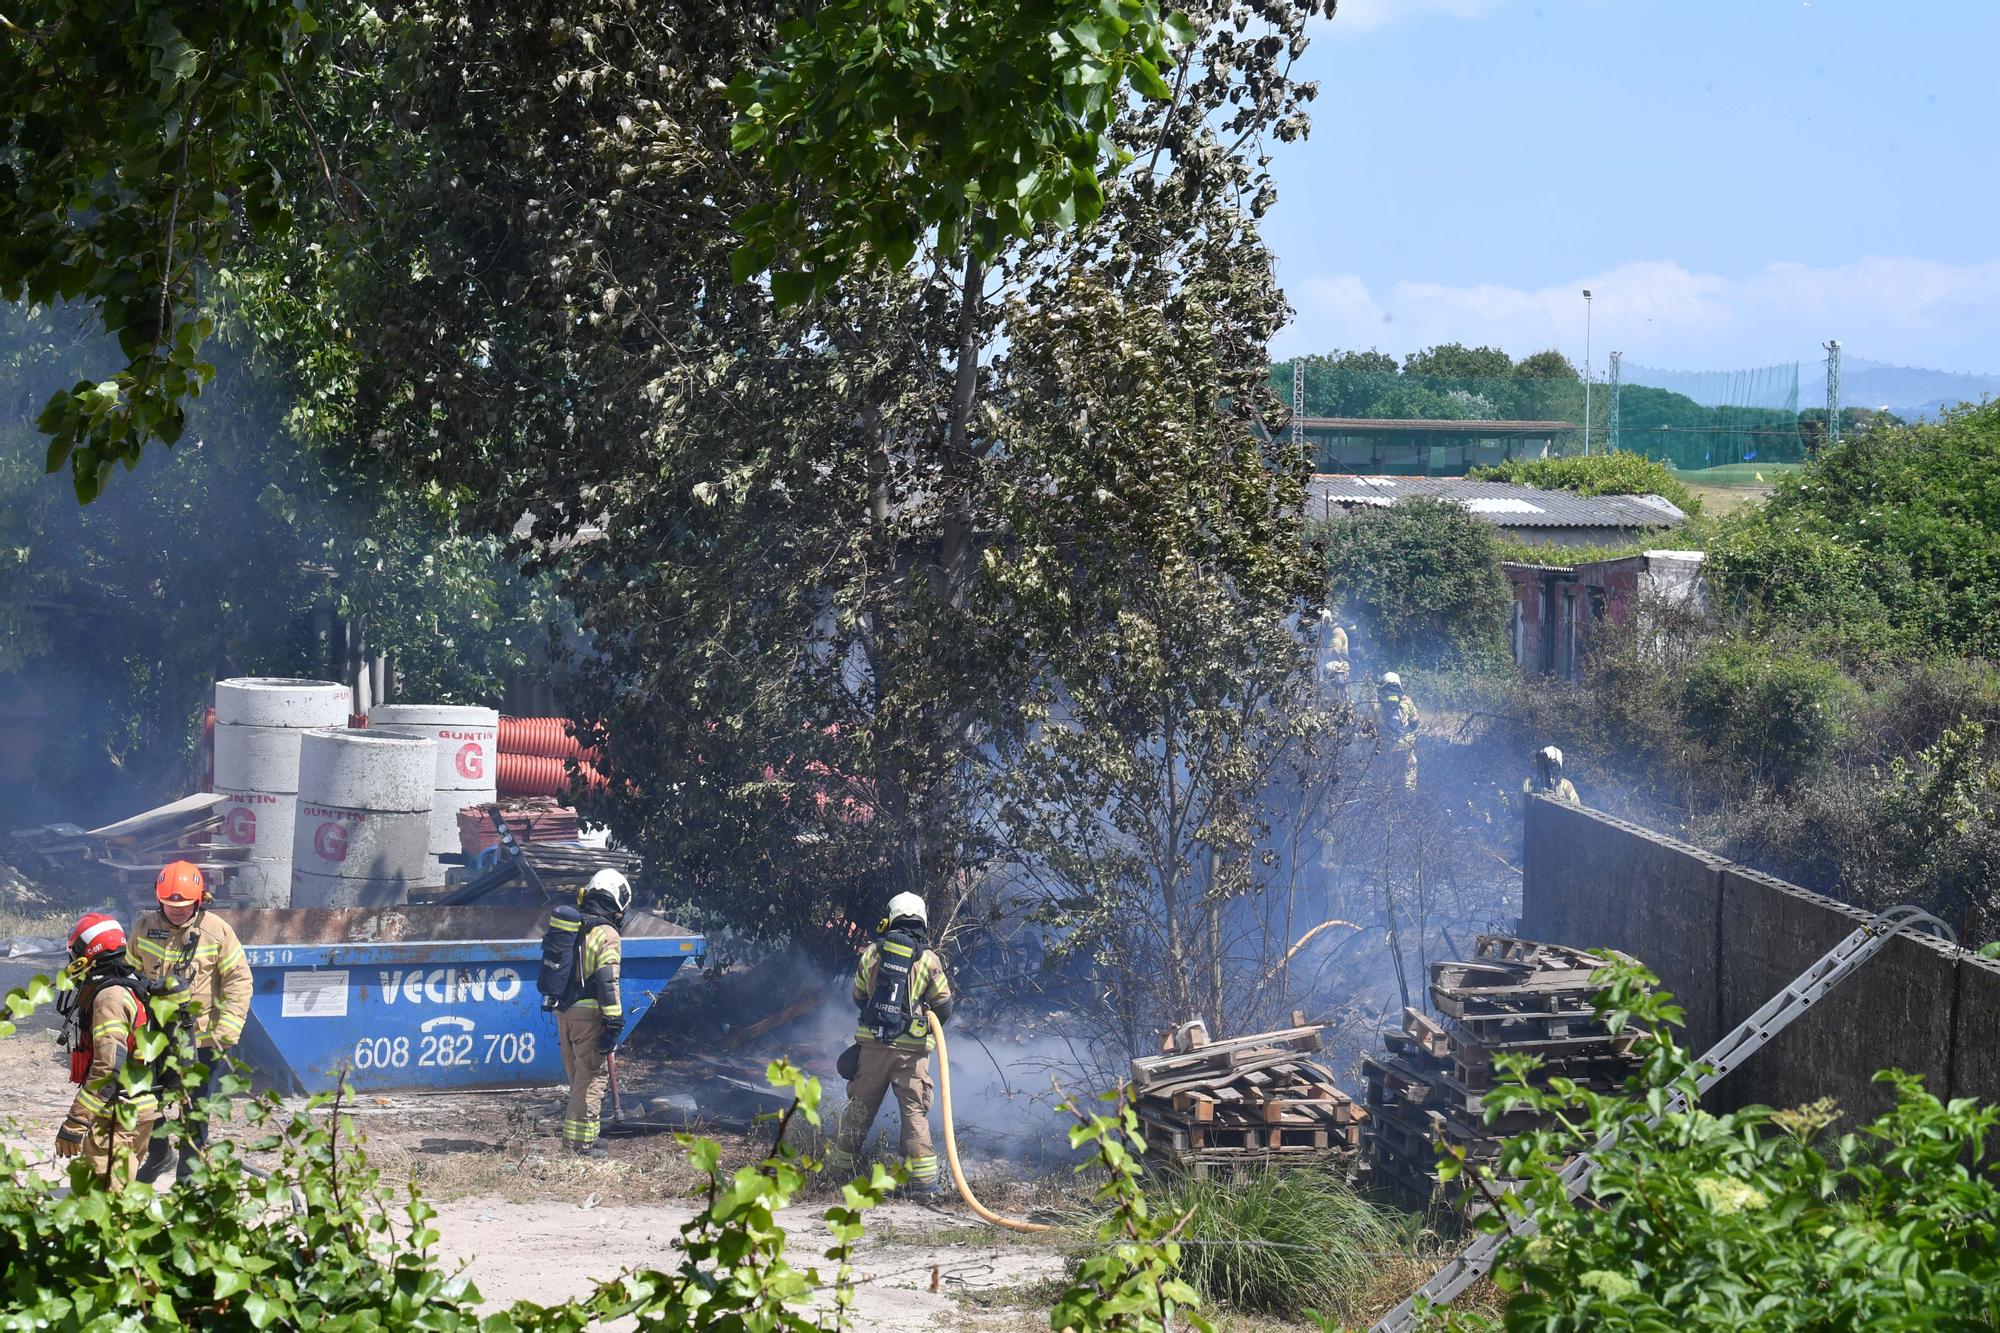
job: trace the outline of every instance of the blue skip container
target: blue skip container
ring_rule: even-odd
[[[532,907],[404,906],[343,909],[278,909],[232,913],[255,979],[250,1021],[237,1053],[256,1073],[258,1082],[289,1094],[332,1090],[343,1075],[360,1091],[435,1090],[551,1085],[564,1082],[554,1013],[545,1011],[535,985],[547,912]],[[705,939],[659,918],[634,912],[623,934],[622,991],[628,1037],[646,1017],[681,965],[705,955]]]

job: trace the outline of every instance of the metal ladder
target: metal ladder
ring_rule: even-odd
[[[1955,946],[1956,935],[1940,919],[1911,905],[1891,908],[1855,930],[1712,1047],[1698,1061],[1704,1068],[1694,1082],[1702,1095],[1879,952],[1892,939],[1910,928],[1926,929]],[[1417,1326],[1420,1307],[1445,1306],[1490,1270],[1500,1246],[1510,1238],[1534,1235],[1540,1227],[1533,1216],[1514,1216],[1503,1231],[1483,1234],[1439,1271],[1414,1294],[1372,1326],[1369,1333],[1402,1333]],[[1586,1193],[1598,1164],[1593,1158],[1616,1144],[1618,1129],[1601,1134],[1588,1152],[1576,1156],[1558,1175],[1570,1199]],[[1666,1116],[1687,1110],[1685,1094],[1676,1092],[1659,1113],[1642,1121],[1651,1128]]]

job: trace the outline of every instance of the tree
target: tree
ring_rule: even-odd
[[[1513,366],[1512,373],[1516,378],[1529,379],[1580,380],[1579,373],[1563,354],[1556,350],[1550,349],[1528,355]]]
[[[1354,648],[1377,669],[1482,668],[1509,660],[1505,636],[1511,598],[1491,526],[1449,501],[1410,498],[1384,508],[1364,508],[1315,524],[1308,535],[1325,560],[1328,602],[1342,605],[1361,625]]]
[[[326,42],[313,38],[318,18],[309,5],[230,0],[171,6],[131,0],[30,0],[0,20],[0,161],[0,229],[12,239],[0,252],[0,295],[12,302],[86,301],[117,341],[126,366],[108,377],[87,376],[50,396],[36,424],[48,438],[47,470],[70,466],[78,500],[88,502],[104,489],[116,464],[135,465],[148,443],[175,444],[186,427],[186,402],[201,392],[215,372],[199,355],[214,326],[213,297],[200,286],[248,241],[281,237],[290,226],[299,190],[334,184],[324,156],[314,176],[288,176],[272,131],[301,113],[290,75],[316,73]]]
[[[415,3],[384,18],[343,0],[274,5],[238,0],[164,6],[132,0],[30,0],[5,18],[0,58],[0,227],[14,240],[0,256],[0,292],[10,301],[84,300],[118,338],[126,366],[108,378],[85,378],[51,397],[37,424],[49,438],[48,470],[70,464],[79,501],[99,495],[116,463],[135,464],[148,444],[174,445],[185,429],[185,406],[215,375],[201,358],[228,269],[258,262],[263,247],[294,246],[324,270],[331,252],[351,251],[391,283],[406,254],[384,240],[407,234],[410,177],[445,166],[378,128],[373,111],[392,52],[420,66],[428,43],[449,49],[457,4]],[[1041,223],[1088,221],[1102,204],[1102,180],[1131,158],[1110,132],[1126,89],[1186,108],[1193,31],[1146,0],[1107,9],[1076,1],[965,12],[860,1],[806,15],[767,5],[734,11],[735,47],[722,63],[713,45],[696,58],[741,110],[730,137],[710,144],[712,167],[740,174],[727,148],[753,149],[781,186],[742,203],[739,281],[776,264],[775,293],[787,302],[861,263],[907,264],[925,228],[942,226],[947,249],[961,238],[982,265]],[[499,18],[528,62],[568,47],[571,82],[555,91],[587,97],[605,70],[590,58],[608,10],[547,17],[521,6]],[[1255,122],[1296,138],[1304,119],[1264,114],[1260,89],[1230,133]],[[725,28],[692,11],[683,26],[697,46]],[[324,310],[289,333],[337,334]],[[651,119],[618,132],[629,140],[657,127]]]
[[[1455,342],[1438,345],[1415,352],[1406,357],[1402,369],[1404,374],[1444,379],[1498,379],[1510,377],[1514,364],[1505,352],[1497,348],[1484,346],[1473,348]]]
[[[1103,207],[1103,183],[1131,159],[1112,133],[1127,89],[1164,103],[1174,97],[1175,49],[1190,50],[1196,35],[1185,19],[1147,0],[1126,0],[1112,7],[1079,0],[965,7],[838,0],[834,4],[779,24],[777,49],[759,69],[738,74],[728,92],[739,113],[731,143],[756,155],[783,190],[767,203],[753,204],[738,222],[747,237],[733,270],[740,280],[774,267],[773,290],[781,304],[822,292],[860,262],[908,265],[933,227],[947,251],[967,247],[981,264],[992,264],[1006,247],[1048,222],[1066,228],[1092,222]]]
[[[1716,555],[1723,585],[1732,599],[1796,609],[1789,626],[1798,630],[1854,629],[1826,621],[1821,612],[1857,605],[1856,592],[1883,606],[1885,618],[1875,631],[1974,656],[2000,654],[2000,403],[1949,411],[1940,422],[1877,428],[1841,442],[1780,483],[1769,503],[1726,532]],[[1799,549],[1799,539],[1814,539],[1825,559],[1787,559],[1782,566],[1801,581],[1791,590],[1757,575],[1774,551]]]
[[[1266,343],[1286,315],[1255,225],[1271,189],[1253,148],[1259,134],[1289,132],[1311,91],[1285,74],[1315,6],[1275,8],[1244,34],[1220,5],[1197,11],[1178,98],[1131,103],[1113,133],[1135,165],[1114,182],[1097,222],[1009,243],[989,265],[972,236],[929,235],[907,268],[859,267],[802,303],[736,279],[737,221],[777,191],[731,156],[737,110],[713,89],[762,55],[772,37],[768,8],[748,3],[643,13],[600,0],[551,35],[534,6],[482,7],[477,24],[441,12],[411,29],[384,69],[377,120],[418,172],[383,237],[398,270],[340,269],[336,305],[371,317],[344,321],[328,401],[356,403],[352,428],[454,496],[487,532],[506,533],[531,515],[521,553],[557,571],[590,639],[569,708],[596,731],[616,780],[594,807],[696,900],[738,926],[843,951],[842,922],[875,920],[881,897],[905,886],[930,893],[940,922],[967,870],[992,858],[997,834],[982,804],[984,757],[1022,733],[1021,699],[1065,671],[1077,588],[1177,516],[1227,505],[1258,520],[1215,524],[1225,568],[1239,571],[1292,551],[1304,465],[1272,432],[1282,418],[1262,384]],[[1154,389],[1141,369],[1168,337],[1201,345],[1199,376],[1171,385],[1214,453],[1204,474],[1177,468],[1152,488],[1153,455],[1098,441]],[[1110,542],[1087,549],[1028,539],[1035,518]],[[1063,414],[1062,454],[1027,450],[1039,413]],[[1032,356],[1020,330],[1056,306],[1073,313]],[[837,204],[804,194],[817,220],[838,224]],[[1089,379],[1066,369],[1091,357],[1105,372]],[[567,542],[588,521],[603,539]],[[830,785],[854,800],[817,801]]]

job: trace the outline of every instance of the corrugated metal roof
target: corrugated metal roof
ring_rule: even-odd
[[[1309,513],[1318,518],[1355,505],[1385,506],[1407,498],[1436,498],[1455,502],[1499,527],[1574,527],[1643,528],[1676,526],[1687,516],[1668,500],[1655,494],[1590,496],[1494,481],[1477,481],[1456,477],[1416,477],[1316,475],[1310,485]]]

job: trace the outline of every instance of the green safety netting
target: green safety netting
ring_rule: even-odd
[[[1364,358],[1306,357],[1304,403],[1308,435],[1319,470],[1448,475],[1511,457],[1581,453],[1587,414],[1591,449],[1615,445],[1691,470],[1747,462],[1793,462],[1803,457],[1799,404],[1800,367],[1797,363],[1732,372],[1679,372],[1625,365],[1616,385],[1601,378],[1587,388],[1581,378],[1520,375],[1451,378],[1340,364]],[[1272,367],[1272,389],[1288,404],[1293,392],[1293,363],[1281,361]],[[1427,423],[1424,427],[1377,428],[1365,423],[1388,420]],[[1467,422],[1462,430],[1443,426],[1445,422]]]

